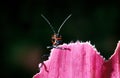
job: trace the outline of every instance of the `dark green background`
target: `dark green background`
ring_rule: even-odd
[[[51,36],[53,33],[51,29],[44,19],[41,16],[41,14],[44,14],[50,21],[53,26],[54,26],[55,30],[57,30],[65,18],[70,14],[72,14],[72,17],[66,22],[61,30],[60,34],[63,36],[63,40],[65,43],[69,43],[69,42],[78,40],[83,41],[91,41],[91,44],[95,45],[95,46],[100,53],[107,59],[112,55],[120,38],[119,33],[120,33],[119,28],[120,22],[119,24],[120,16],[119,2],[118,2],[114,0],[110,1],[98,0],[95,1],[91,0],[42,0],[8,0],[10,1],[5,0],[0,2],[1,10],[0,14],[1,36],[1,41],[2,47],[0,55],[1,59],[1,65],[2,65],[0,69],[1,71],[1,78],[30,78],[39,71],[38,65],[41,60],[41,55],[47,53],[51,52],[45,48],[47,47],[45,46],[51,45]]]

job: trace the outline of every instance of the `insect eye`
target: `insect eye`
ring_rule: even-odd
[[[52,39],[52,42],[55,42],[55,39]]]

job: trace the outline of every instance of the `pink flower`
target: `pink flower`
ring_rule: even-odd
[[[114,54],[112,55],[110,59],[106,61],[94,47],[88,42],[83,43],[77,42],[76,43],[64,44],[58,47],[67,48],[71,49],[70,50],[66,50],[56,49],[55,48],[51,50],[51,53],[49,59],[46,61],[43,62],[45,63],[40,70],[40,72],[36,74],[33,78],[120,78],[120,41],[118,44]]]

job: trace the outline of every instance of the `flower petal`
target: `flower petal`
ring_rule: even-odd
[[[67,44],[69,45],[64,44],[58,47],[67,48],[71,49],[69,50],[68,50],[56,49],[57,48],[52,49],[51,54],[49,58],[50,59],[44,62],[46,66],[46,68],[43,64],[43,67],[42,67],[40,72],[33,77],[34,78],[102,78],[101,76],[103,75],[102,70],[104,62],[104,60],[93,46],[88,42],[84,43],[76,42],[77,43],[73,43]]]
[[[120,41],[119,41],[116,49],[114,53],[109,60],[105,63],[104,68],[105,66],[104,76],[102,77],[107,78],[120,78]]]

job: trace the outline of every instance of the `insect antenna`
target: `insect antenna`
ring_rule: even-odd
[[[63,22],[60,26],[57,33],[59,36],[59,33],[62,27],[66,21],[70,18],[72,14],[70,14]]]
[[[41,13],[41,17],[43,17],[43,18],[49,25],[54,33],[55,34],[56,33],[53,27],[46,17],[42,14]]]

